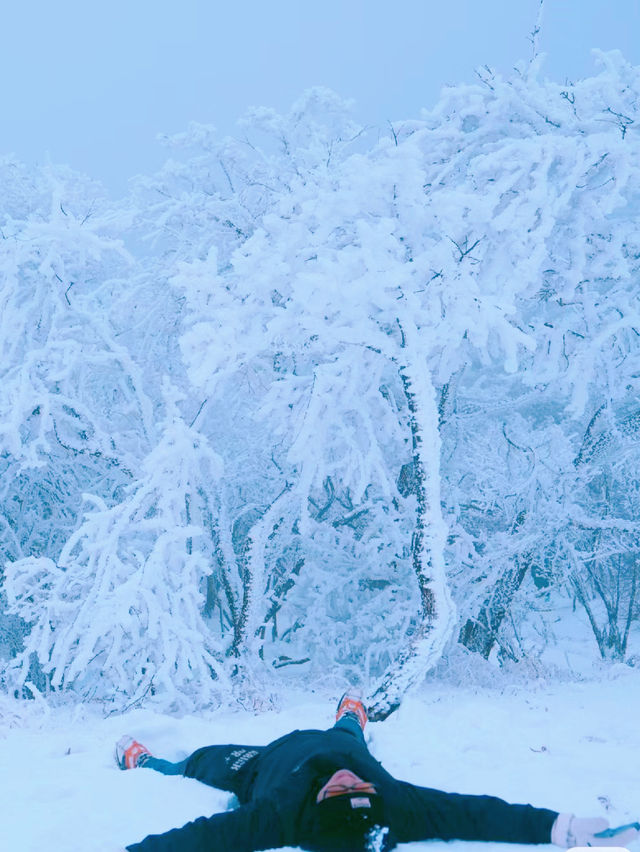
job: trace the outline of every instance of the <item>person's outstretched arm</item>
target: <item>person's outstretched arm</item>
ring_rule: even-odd
[[[212,852],[253,852],[257,850],[277,848],[284,845],[283,831],[281,821],[274,810],[261,802],[255,802],[227,812],[218,813],[208,818],[202,817],[188,823],[184,826],[159,835],[150,835],[140,842],[126,846],[127,852]]]
[[[401,843],[434,838],[488,841],[514,843],[547,844],[551,842],[551,829],[557,817],[557,812],[528,805],[510,804],[493,796],[454,794],[417,786],[404,782],[398,782],[397,794],[398,798],[394,805],[398,812],[394,816],[393,822],[395,834]]]

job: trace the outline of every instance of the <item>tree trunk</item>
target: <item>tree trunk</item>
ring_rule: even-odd
[[[284,503],[284,499],[290,490],[290,485],[286,484],[284,488],[262,515],[253,525],[245,542],[242,560],[243,597],[233,644],[230,652],[238,658],[243,652],[247,658],[258,655],[261,645],[261,638],[258,634],[264,619],[264,610],[267,604],[265,597],[266,583],[265,563],[264,559],[266,546],[269,536],[273,533],[276,526],[282,519],[279,515]]]
[[[459,642],[473,652],[481,654],[487,660],[496,642],[499,629],[511,606],[514,597],[521,586],[532,562],[531,554],[526,553],[515,558],[513,564],[500,577],[485,599],[480,610],[475,618],[469,618],[460,631]],[[511,531],[512,535],[518,534],[526,519],[526,511],[521,511],[516,518]]]
[[[460,631],[459,642],[472,651],[480,654],[487,660],[496,642],[499,629],[511,606],[513,599],[523,582],[530,565],[530,557],[526,555],[521,559],[515,558],[513,567],[509,568],[500,578],[483,604],[476,618],[469,618]]]
[[[447,529],[441,513],[440,494],[440,437],[438,427],[439,417],[435,391],[425,362],[416,358],[417,329],[411,321],[401,328],[406,356],[399,370],[408,406],[413,449],[413,463],[417,501],[417,518],[411,546],[413,564],[420,595],[420,608],[416,630],[399,656],[384,674],[378,686],[367,700],[371,720],[384,720],[399,706],[404,696],[440,659],[443,649],[455,626],[455,609],[448,589],[445,572],[444,557]]]

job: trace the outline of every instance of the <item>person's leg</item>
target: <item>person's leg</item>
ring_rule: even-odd
[[[341,729],[350,733],[363,743],[365,743],[364,733],[357,716],[347,712],[336,721],[333,727],[337,729]]]
[[[339,701],[336,713],[336,721],[334,727],[345,730],[352,734],[364,744],[364,731],[367,721],[367,713],[359,692],[355,690],[345,693]]]
[[[255,760],[263,750],[264,746],[232,745],[216,745],[202,748],[194,752],[185,762],[184,775],[193,778],[211,786],[234,793],[241,802],[246,801],[251,780],[252,771]]]
[[[174,763],[151,755],[144,755],[138,761],[138,767],[149,768],[159,772],[165,775],[184,775],[188,759]]]
[[[148,748],[129,735],[125,735],[116,743],[115,759],[121,769],[149,768],[166,775],[181,775],[193,778],[211,786],[234,793],[240,801],[245,801],[249,791],[254,760],[264,748],[263,746],[229,745],[209,746],[197,750],[185,760],[173,762],[153,756]]]

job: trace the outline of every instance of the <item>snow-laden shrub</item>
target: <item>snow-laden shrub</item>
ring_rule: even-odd
[[[197,522],[200,489],[214,487],[220,473],[220,462],[201,436],[194,433],[176,416],[164,429],[163,438],[142,465],[140,477],[126,489],[123,501],[110,508],[101,499],[86,495],[87,510],[80,525],[66,543],[56,563],[46,557],[30,557],[7,564],[5,586],[11,610],[32,626],[23,650],[9,668],[9,684],[20,687],[29,676],[35,657],[50,690],[66,690],[119,707],[155,695],[165,705],[188,709],[221,700],[229,686],[219,650],[201,614],[204,606],[203,579],[212,569],[200,541],[207,533]]]

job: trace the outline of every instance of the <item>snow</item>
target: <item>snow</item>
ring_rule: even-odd
[[[589,816],[606,816],[614,826],[639,819],[637,754],[640,750],[640,729],[637,724],[640,678],[636,670],[620,665],[596,680],[521,687],[485,688],[427,684],[420,693],[406,699],[401,708],[384,722],[367,726],[370,749],[389,771],[401,779],[450,791],[497,795],[506,799]],[[280,696],[280,709],[257,714],[243,709],[176,718],[141,709],[103,719],[92,706],[50,708],[40,702],[14,702],[4,698],[0,706],[0,799],[3,803],[3,849],[21,852],[118,852],[126,844],[231,806],[230,795],[182,777],[166,777],[149,770],[119,772],[113,760],[113,744],[125,732],[136,736],[158,755],[178,761],[200,745],[223,742],[264,744],[294,728],[331,726],[333,706],[294,693]],[[496,844],[430,841],[409,846],[434,852],[485,852],[489,849],[517,852],[532,847]]]

